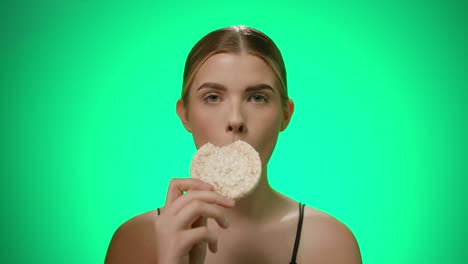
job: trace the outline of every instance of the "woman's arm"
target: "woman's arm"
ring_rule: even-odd
[[[157,216],[155,210],[135,217],[126,222],[119,227],[114,234],[111,241],[106,256],[105,263],[108,264],[146,263],[156,264],[156,251],[155,253],[156,244],[155,235],[156,231],[152,219]]]
[[[360,264],[362,263],[360,251],[357,241],[355,237],[348,227],[336,219],[324,213],[320,212],[319,214],[306,214],[304,218],[303,231],[300,244],[298,259],[297,263],[311,263],[334,264]]]

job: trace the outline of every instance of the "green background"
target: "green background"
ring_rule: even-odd
[[[467,3],[462,1],[322,1],[237,1],[233,2],[157,1],[49,1],[2,1],[0,12],[1,30],[1,170],[1,263],[102,263],[112,234],[121,223],[136,215],[163,205],[168,184],[172,177],[187,177],[190,160],[195,150],[191,137],[183,128],[175,113],[175,103],[180,94],[184,61],[191,48],[205,33],[224,26],[242,24],[254,27],[268,34],[281,49],[287,66],[290,95],[295,101],[296,109],[291,125],[282,133],[269,166],[271,183],[275,188],[297,200],[329,213],[347,224],[357,237],[365,263],[467,263],[467,230],[462,222],[467,206],[463,192],[466,186],[467,80]]]

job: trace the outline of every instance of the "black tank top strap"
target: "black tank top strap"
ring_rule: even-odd
[[[157,211],[159,217],[160,214],[160,208],[158,206]]]
[[[303,220],[304,214],[304,210],[305,204],[303,204],[299,203],[299,216],[297,230],[296,235],[293,252],[290,264],[296,264],[297,251],[298,251],[301,233]]]

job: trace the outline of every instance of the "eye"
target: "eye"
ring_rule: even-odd
[[[264,103],[268,102],[268,100],[267,96],[260,94],[255,94],[250,97],[250,101],[251,100],[256,103]]]
[[[208,95],[204,97],[204,102],[213,103],[219,102],[221,100],[220,96],[219,96],[215,94],[208,94]]]

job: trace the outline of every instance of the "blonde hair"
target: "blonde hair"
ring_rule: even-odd
[[[280,94],[283,106],[287,106],[289,98],[287,90],[286,73],[285,65],[281,54],[275,43],[265,34],[253,28],[245,26],[230,26],[213,31],[209,33],[196,43],[190,52],[186,60],[183,78],[182,96],[181,96],[184,106],[188,104],[189,91],[196,73],[203,63],[210,57],[219,53],[231,53],[238,54],[244,52],[258,57],[262,59],[270,66],[280,82]]]

